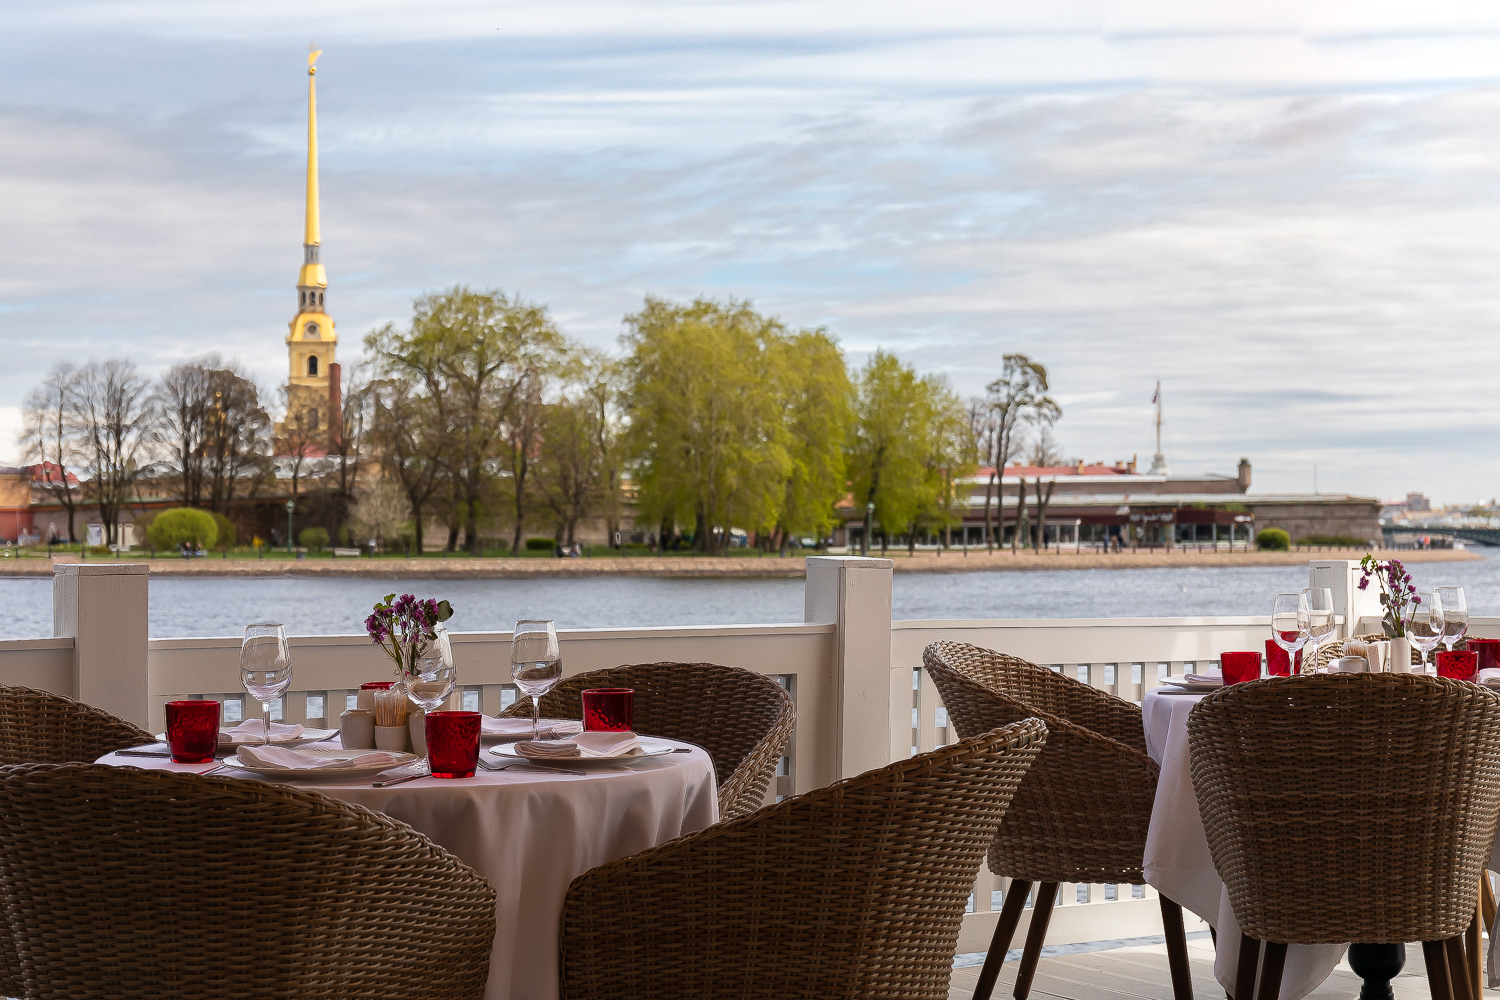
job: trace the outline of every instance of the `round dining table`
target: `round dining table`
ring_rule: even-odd
[[[1146,693],[1142,708],[1148,755],[1161,766],[1144,852],[1144,874],[1148,883],[1213,926],[1216,934],[1215,978],[1231,995],[1234,987],[1241,934],[1223,882],[1214,867],[1190,776],[1187,722],[1191,710],[1206,694],[1160,688]],[[1288,945],[1279,1000],[1301,1000],[1322,984],[1342,959],[1348,945]],[[1500,872],[1500,844],[1488,866]],[[1500,919],[1491,933],[1492,949],[1500,931]],[[1494,957],[1492,953],[1490,978],[1494,978]]]
[[[565,893],[572,879],[590,869],[710,826],[719,820],[714,764],[704,749],[653,737],[655,741],[692,750],[573,774],[538,765],[525,770],[479,771],[469,779],[422,778],[382,788],[372,787],[371,780],[354,781],[325,778],[286,784],[377,810],[412,826],[483,876],[496,891],[496,927],[485,1000],[552,1000],[558,996],[558,934]],[[199,773],[212,769],[212,764],[179,764],[163,758],[111,754],[98,759],[100,764]],[[266,780],[248,771],[227,768],[214,776]],[[485,759],[504,764],[485,747]]]

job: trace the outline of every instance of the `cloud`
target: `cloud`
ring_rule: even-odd
[[[1403,6],[1082,4],[1019,14],[1003,5],[932,4],[920,23],[900,4],[479,4],[322,6],[311,25],[275,4],[54,4],[9,14],[0,204],[13,237],[0,247],[0,407],[13,406],[56,359],[127,353],[149,371],[211,349],[243,359],[269,385],[282,378],[300,249],[304,113],[299,32],[319,37],[325,260],[345,360],[371,326],[406,317],[414,294],[460,282],[515,291],[548,304],[572,335],[607,347],[645,294],[743,296],[796,325],[828,325],[856,363],[881,346],[976,393],[1010,350],[1047,362],[1066,412],[1057,434],[1068,453],[1106,460],[1151,452],[1151,384],[1165,383],[1168,456],[1177,472],[1230,471],[1242,454],[1256,463],[1256,489],[1307,489],[1315,461],[1321,488],[1384,496],[1424,488],[1446,500],[1496,495],[1484,448],[1500,416],[1483,374],[1499,360],[1487,334],[1499,316],[1495,121],[1500,99],[1483,41],[1500,26],[1487,7],[1437,6],[1415,22]]]

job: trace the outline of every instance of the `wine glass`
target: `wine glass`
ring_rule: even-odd
[[[426,712],[433,712],[451,695],[456,686],[457,676],[449,634],[441,623],[435,626],[435,638],[427,640],[415,659],[414,672],[403,671],[399,683],[409,700]]]
[[[1273,639],[1287,654],[1294,665],[1297,653],[1311,638],[1310,612],[1305,592],[1277,594],[1273,601],[1272,621]]]
[[[1309,611],[1309,630],[1308,651],[1304,651],[1304,661],[1316,664],[1317,651],[1324,641],[1332,636],[1335,628],[1335,621],[1332,592],[1330,588],[1307,588],[1300,592],[1306,599]]]
[[[562,664],[554,621],[523,620],[517,622],[513,635],[511,655],[512,677],[518,687],[532,698],[533,710],[533,740],[539,740],[540,698],[553,688],[562,678]]]
[[[1434,591],[1442,605],[1444,626],[1442,639],[1448,650],[1452,651],[1457,642],[1462,640],[1467,631],[1468,613],[1464,591],[1461,586],[1438,587]]]
[[[1424,671],[1431,653],[1442,640],[1445,627],[1443,604],[1435,592],[1423,592],[1415,595],[1415,603],[1406,630],[1409,641],[1422,652]]]
[[[242,682],[246,692],[261,703],[264,719],[264,745],[269,745],[271,730],[270,703],[285,693],[292,682],[292,667],[289,646],[284,627],[277,623],[251,624],[245,628],[240,654]]]

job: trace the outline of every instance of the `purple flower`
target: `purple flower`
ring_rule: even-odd
[[[1361,580],[1358,585],[1358,589],[1363,590],[1367,589],[1369,580],[1367,576]]]

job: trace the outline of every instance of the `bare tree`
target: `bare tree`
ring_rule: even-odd
[[[78,372],[70,362],[58,362],[39,386],[26,396],[24,408],[24,427],[20,442],[26,462],[40,465],[35,481],[67,511],[69,542],[75,538],[75,520],[78,495],[75,485],[69,483],[68,469],[77,453],[73,419],[78,383]]]
[[[260,391],[233,361],[226,362],[214,354],[170,368],[162,377],[154,395],[154,406],[159,416],[159,442],[167,457],[168,476],[176,485],[176,492],[183,506],[206,506],[224,513],[237,495],[255,496],[270,469],[269,450],[270,418],[260,402]]]
[[[314,463],[325,455],[323,444],[326,439],[327,429],[321,426],[321,421],[314,422],[315,411],[295,410],[291,404],[287,387],[283,386],[280,392],[285,412],[285,416],[280,426],[280,437],[277,444],[278,457],[290,474],[290,499],[294,504],[300,494],[300,487],[305,471],[314,472]]]
[[[154,433],[154,411],[149,394],[149,383],[128,360],[89,361],[79,372],[73,407],[77,445],[89,477],[90,491],[99,511],[108,544],[119,544],[119,514],[128,501],[147,458]]]
[[[403,490],[398,484],[387,481],[378,481],[358,486],[355,490],[354,501],[349,510],[350,529],[360,536],[368,535],[382,545],[399,533],[404,525],[412,516],[412,510]]]
[[[337,486],[336,519],[340,527],[346,522],[348,508],[353,503],[353,492],[358,478],[370,425],[371,395],[370,389],[364,378],[364,365],[357,365],[348,369],[341,391],[342,411],[329,417],[337,422],[330,439],[330,457],[334,464]],[[346,370],[339,368],[341,374]]]
[[[969,439],[973,444],[979,464],[993,464],[996,447],[997,422],[990,402],[981,396],[969,400],[965,413],[969,430]],[[986,544],[990,545],[992,536],[991,513],[997,479],[996,470],[992,470],[991,475],[987,478],[985,487],[984,534]]]
[[[1024,422],[1040,425],[1051,425],[1061,416],[1061,408],[1047,393],[1049,389],[1046,367],[1023,354],[1012,353],[1004,355],[1001,377],[986,386],[987,397],[996,422],[991,485],[1000,485],[1005,464],[1019,452]],[[1012,550],[1016,549],[1020,528],[1019,520],[1016,533],[1013,537]],[[1024,508],[1024,482],[1021,488],[1022,505]],[[985,516],[988,523],[988,505]]]
[[[1050,425],[1042,424],[1029,442],[1027,448],[1027,463],[1039,469],[1063,465],[1064,457]]]
[[[382,471],[404,490],[415,523],[414,540],[419,555],[423,550],[425,518],[433,498],[445,485],[444,477],[442,427],[432,400],[418,393],[416,387],[398,377],[371,383],[370,439],[372,451],[379,456]]]

